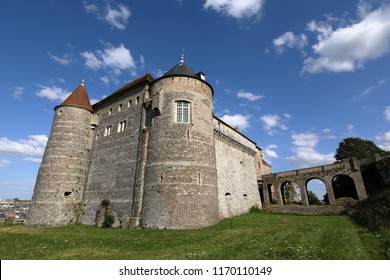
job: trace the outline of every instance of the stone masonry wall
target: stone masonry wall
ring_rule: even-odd
[[[97,113],[99,116],[99,125],[96,130],[93,142],[93,148],[86,191],[84,198],[84,214],[82,218],[82,223],[91,225],[95,223],[96,212],[103,199],[110,199],[111,213],[115,218],[115,222],[113,226],[120,227],[127,227],[129,223],[133,198],[133,192],[135,179],[137,152],[138,146],[144,87],[138,87],[117,95],[107,100],[99,106]],[[110,135],[107,135],[107,127],[111,125],[111,130]],[[119,123],[125,121],[125,126],[122,130]],[[103,211],[101,212],[100,224],[103,220]]]
[[[217,184],[212,119],[212,92],[210,86],[198,79],[187,77],[166,77],[154,82],[151,88],[152,106],[154,112],[158,112],[154,116],[149,138],[142,217],[142,224],[147,227],[170,228],[198,228],[217,223],[219,219],[218,210]],[[190,123],[176,123],[176,101],[185,101],[190,102],[191,114]]]
[[[257,163],[255,159],[256,151],[256,145],[233,129],[214,118],[215,144],[217,170],[219,211],[220,219],[234,216],[248,212],[252,206],[261,207],[260,197],[257,184],[256,167]]]

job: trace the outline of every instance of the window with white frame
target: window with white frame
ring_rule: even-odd
[[[122,104],[119,104],[118,109],[119,112],[121,112],[123,107]]]
[[[122,121],[120,122],[119,122],[117,130],[118,134],[120,132],[123,132],[125,129],[126,125],[126,121]]]
[[[112,130],[112,125],[108,126],[105,127],[104,136],[109,136],[111,134]]]
[[[179,123],[189,123],[190,121],[190,103],[186,101],[177,101],[176,104],[176,122]]]

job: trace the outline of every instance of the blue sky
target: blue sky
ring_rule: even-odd
[[[256,142],[262,148],[266,158],[273,166],[273,172],[331,163],[338,144],[345,137],[358,137],[371,140],[384,149],[390,150],[390,1],[362,0],[309,0],[293,1],[271,0],[217,0],[113,1],[109,0],[59,1],[53,0],[31,1],[26,0],[14,1],[7,0],[0,3],[1,35],[0,59],[0,198],[30,198],[53,118],[53,108],[57,105],[84,80],[88,94],[93,102],[103,98],[131,80],[148,72],[157,78],[178,63],[183,49],[186,63],[196,72],[203,71],[214,90],[214,113],[233,126],[238,125],[243,133]]]

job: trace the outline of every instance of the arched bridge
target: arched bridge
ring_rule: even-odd
[[[345,160],[332,164],[283,172],[268,174],[262,176],[262,184],[261,191],[264,205],[275,203],[281,205],[285,204],[285,188],[286,184],[294,189],[293,196],[300,192],[300,202],[304,205],[309,205],[309,201],[307,189],[308,182],[313,179],[319,179],[325,184],[328,198],[329,205],[337,205],[334,189],[334,184],[338,179],[336,178],[341,178],[352,183],[348,184],[353,188],[355,199],[362,200],[367,198],[367,195],[361,171],[361,167],[358,161],[355,158],[351,159]]]

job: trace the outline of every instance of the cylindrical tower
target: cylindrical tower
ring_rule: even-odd
[[[58,226],[76,222],[80,217],[82,210],[82,200],[92,139],[91,119],[92,115],[92,108],[83,82],[63,103],[55,108],[55,113],[49,138],[38,174],[31,204],[28,213],[26,225],[33,227]]]
[[[196,74],[185,64],[182,57],[182,61],[163,76],[152,83],[150,93],[151,101],[149,109],[152,113],[152,121],[150,126],[142,214],[142,225],[147,227],[168,228],[199,228],[217,223],[219,219],[217,179],[213,127],[212,104],[213,88],[203,79],[203,73]]]

